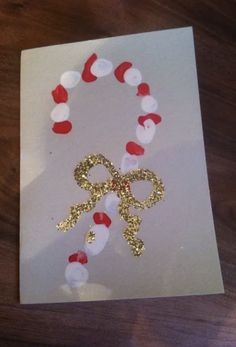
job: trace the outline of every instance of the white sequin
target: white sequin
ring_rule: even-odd
[[[107,211],[109,215],[113,216],[117,214],[117,209],[120,202],[120,200],[115,193],[108,193],[106,196],[105,201],[105,205],[106,211]]]
[[[109,193],[106,195],[105,202],[105,207],[109,215],[113,216],[117,214],[117,209],[120,202],[120,199],[118,197],[115,193]]]
[[[95,234],[95,239],[90,243],[87,241],[85,241],[85,245],[84,246],[85,250],[89,255],[93,256],[99,254],[104,248],[109,238],[110,232],[108,228],[103,224],[97,224],[93,226],[89,229]]]
[[[55,122],[62,122],[68,119],[70,114],[70,110],[68,105],[65,103],[60,103],[56,105],[52,111],[50,117],[51,115],[51,119]]]
[[[156,126],[154,122],[150,119],[146,119],[148,120],[144,121],[143,126],[142,125],[138,125],[136,129],[136,136],[140,143],[145,144],[147,144],[151,142],[152,141],[156,131]]]
[[[124,173],[128,172],[129,171],[138,169],[139,163],[138,164],[138,159],[136,155],[132,155],[128,153],[125,153],[122,158],[121,163],[121,172]]]
[[[92,64],[91,68],[91,72],[94,76],[98,77],[102,77],[107,75],[110,74],[113,68],[113,65],[111,61],[104,59],[98,59]]]
[[[88,271],[81,263],[77,262],[72,262],[68,264],[65,271],[65,278],[68,285],[72,288],[79,287],[88,281],[88,277],[89,277]]]
[[[81,74],[77,71],[65,71],[61,76],[60,80],[60,84],[65,88],[70,89],[75,87],[79,82],[81,78]]]
[[[124,74],[124,78],[125,82],[131,86],[136,86],[140,84],[142,80],[142,76],[140,71],[138,69],[134,68],[130,68],[126,70]]]
[[[148,95],[143,97],[141,103],[141,107],[144,112],[151,113],[156,111],[158,107],[158,103],[156,99],[152,96],[151,96]]]

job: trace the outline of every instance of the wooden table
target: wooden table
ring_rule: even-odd
[[[1,147],[0,166],[0,346],[123,346],[141,347],[151,346],[170,347],[174,346],[201,347],[236,347],[236,250],[235,215],[235,128],[236,85],[235,80],[235,27],[236,4],[234,0],[203,0],[199,1],[187,0],[164,1],[150,0],[71,0],[59,1],[0,0],[0,110],[1,120],[0,143]],[[108,302],[67,304],[36,305],[22,306],[18,304],[19,206],[19,133],[20,53],[22,49],[125,34],[193,25],[194,30],[204,131],[210,186],[217,237],[226,295],[201,296],[177,298]]]

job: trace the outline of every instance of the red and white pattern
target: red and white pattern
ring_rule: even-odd
[[[136,95],[141,99],[141,108],[146,114],[137,117],[136,137],[140,144],[132,140],[128,141],[125,147],[126,151],[122,157],[121,162],[121,172],[125,173],[129,171],[137,169],[139,166],[138,158],[144,155],[145,151],[144,145],[151,143],[156,133],[156,127],[161,121],[161,116],[155,113],[158,108],[158,102],[151,94],[151,89],[148,83],[142,81],[142,73],[130,62],[124,61],[114,69],[114,75],[117,81],[121,83],[125,83],[135,88]],[[65,278],[68,285],[72,288],[79,287],[88,281],[89,275],[88,271],[84,265],[88,262],[88,256],[95,256],[102,252],[108,242],[112,220],[109,216],[113,216],[117,213],[117,209],[120,200],[115,193],[112,192],[107,194],[105,201],[105,212],[95,212],[93,216],[94,224],[89,231],[93,237],[91,240],[85,237],[84,247],[69,256],[68,260],[68,264],[65,271]],[[62,135],[68,134],[72,129],[72,123],[69,119],[70,115],[70,109],[67,103],[69,98],[69,91],[74,88],[82,81],[88,83],[94,82],[99,78],[109,75],[113,70],[113,65],[111,61],[103,58],[98,58],[94,52],[86,61],[82,73],[75,71],[67,71],[62,74],[60,78],[60,82],[51,93],[53,99],[56,104],[50,115],[53,122],[52,130],[55,134]]]

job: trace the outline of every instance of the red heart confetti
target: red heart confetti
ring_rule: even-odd
[[[52,128],[53,132],[57,134],[66,134],[70,132],[72,128],[72,123],[69,121],[65,121],[61,122],[58,122],[54,123],[54,124]]]
[[[111,220],[107,214],[102,212],[96,212],[95,214],[94,212],[93,218],[95,223],[98,224],[104,224],[108,227],[110,226],[111,222]]]
[[[149,119],[150,119],[156,124],[160,123],[162,119],[160,115],[152,113],[148,113],[150,114],[139,116],[138,119],[138,123],[143,126],[144,126],[144,122]]]
[[[139,145],[136,143],[131,141],[126,144],[126,150],[129,154],[142,155],[144,154],[144,148]]]
[[[55,103],[66,103],[68,99],[68,94],[65,88],[60,84],[51,92],[51,93],[53,97]]]
[[[92,65],[97,59],[97,55],[95,53],[91,55],[85,63],[84,65],[84,69],[82,73],[82,79],[86,82],[92,82],[98,79],[97,78],[97,77],[92,74],[90,70]]]
[[[139,96],[143,96],[150,95],[150,88],[148,84],[146,83],[143,83],[139,84],[137,88],[138,88],[137,94],[135,95]]]
[[[114,70],[114,74],[118,81],[122,83],[126,82],[125,81],[124,78],[124,75],[125,71],[131,67],[132,67],[132,63],[128,62],[124,62],[122,63]]]
[[[69,256],[68,261],[71,262],[81,262],[79,263],[84,264],[88,263],[88,259],[86,253],[83,251],[78,251],[78,252],[73,254]]]

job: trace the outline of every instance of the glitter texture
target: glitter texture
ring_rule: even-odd
[[[101,154],[92,154],[88,156],[76,166],[74,173],[74,177],[78,185],[82,188],[90,192],[90,199],[83,203],[74,205],[70,207],[70,212],[68,218],[60,222],[57,226],[58,229],[66,232],[73,227],[74,227],[82,212],[88,212],[94,208],[99,200],[106,194],[111,191],[115,192],[120,199],[121,200],[118,208],[121,219],[125,220],[128,224],[123,232],[123,236],[129,245],[134,256],[140,256],[144,250],[144,241],[136,237],[139,230],[140,225],[142,221],[141,217],[131,214],[129,210],[130,207],[141,210],[151,207],[163,198],[164,194],[164,186],[161,180],[151,171],[147,169],[140,169],[134,170],[122,175],[117,171],[112,163]],[[153,187],[151,194],[145,199],[140,201],[135,198],[131,191],[130,184],[136,181],[149,181],[152,183]],[[93,183],[88,180],[88,175],[91,168],[98,165],[102,165],[106,167],[112,177],[106,181],[97,183]]]
[[[95,233],[91,230],[87,232],[86,237],[86,242],[90,243],[89,244],[93,243],[94,240],[95,242]]]

